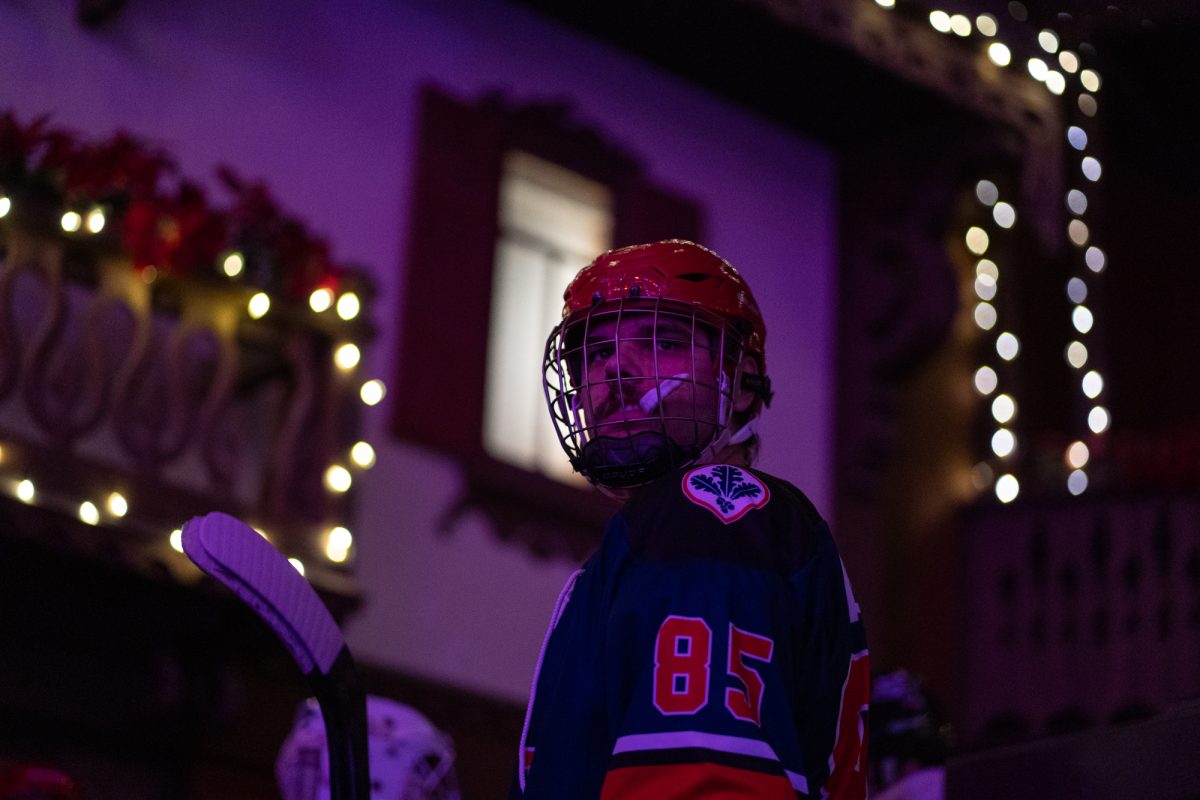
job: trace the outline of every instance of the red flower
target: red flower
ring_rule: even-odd
[[[147,266],[165,266],[165,252],[159,234],[159,212],[154,202],[144,199],[139,199],[131,202],[124,215],[121,227],[121,236],[122,242],[132,261],[135,268],[141,269]]]
[[[208,209],[202,189],[191,182],[183,182],[169,212],[159,226],[161,236],[165,246],[165,265],[170,272],[182,275],[188,275],[213,266],[219,254],[227,248],[226,223],[225,214]]]

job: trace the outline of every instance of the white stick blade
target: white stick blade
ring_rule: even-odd
[[[276,632],[288,647],[303,672],[308,673],[315,667],[323,674],[327,673],[344,644],[344,639],[334,619],[313,588],[277,550],[251,527],[231,516],[217,511],[201,517],[196,517],[184,524],[182,536],[184,552],[200,569],[225,584],[258,613]]]

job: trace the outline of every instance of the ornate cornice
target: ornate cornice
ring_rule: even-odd
[[[737,0],[763,9],[781,22],[829,44],[849,50],[862,60],[939,96],[948,103],[1016,135],[1011,148],[1020,161],[1022,199],[1027,209],[1038,212],[1027,216],[1045,244],[1061,238],[1061,184],[1063,110],[1058,98],[1023,72],[995,65],[975,42],[935,32],[929,25],[866,0]]]

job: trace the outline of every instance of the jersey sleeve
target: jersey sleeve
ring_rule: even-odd
[[[818,546],[813,557],[795,573],[717,558],[627,558],[610,600],[604,660],[607,708],[613,743],[601,794],[603,800],[670,800],[686,798],[761,798],[834,797],[849,800],[865,797],[864,753],[867,656],[840,561],[831,540]]]
[[[812,565],[792,576],[797,598],[806,599],[813,611],[803,647],[807,657],[801,658],[798,705],[810,712],[796,717],[812,762],[810,777],[820,791],[816,796],[838,800],[860,800],[866,796],[868,713],[870,690],[870,664],[861,614],[843,563],[826,528]]]

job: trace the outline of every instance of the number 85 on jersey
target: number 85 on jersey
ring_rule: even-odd
[[[655,640],[655,663],[653,679],[653,703],[663,715],[694,715],[707,705],[712,677],[712,630],[703,618],[672,615],[663,620]],[[757,668],[770,662],[775,645],[770,638],[743,630],[730,623],[727,652],[722,654],[724,663],[718,665],[730,679],[724,694],[724,706],[733,717],[756,725],[761,725],[761,706],[764,683]]]

